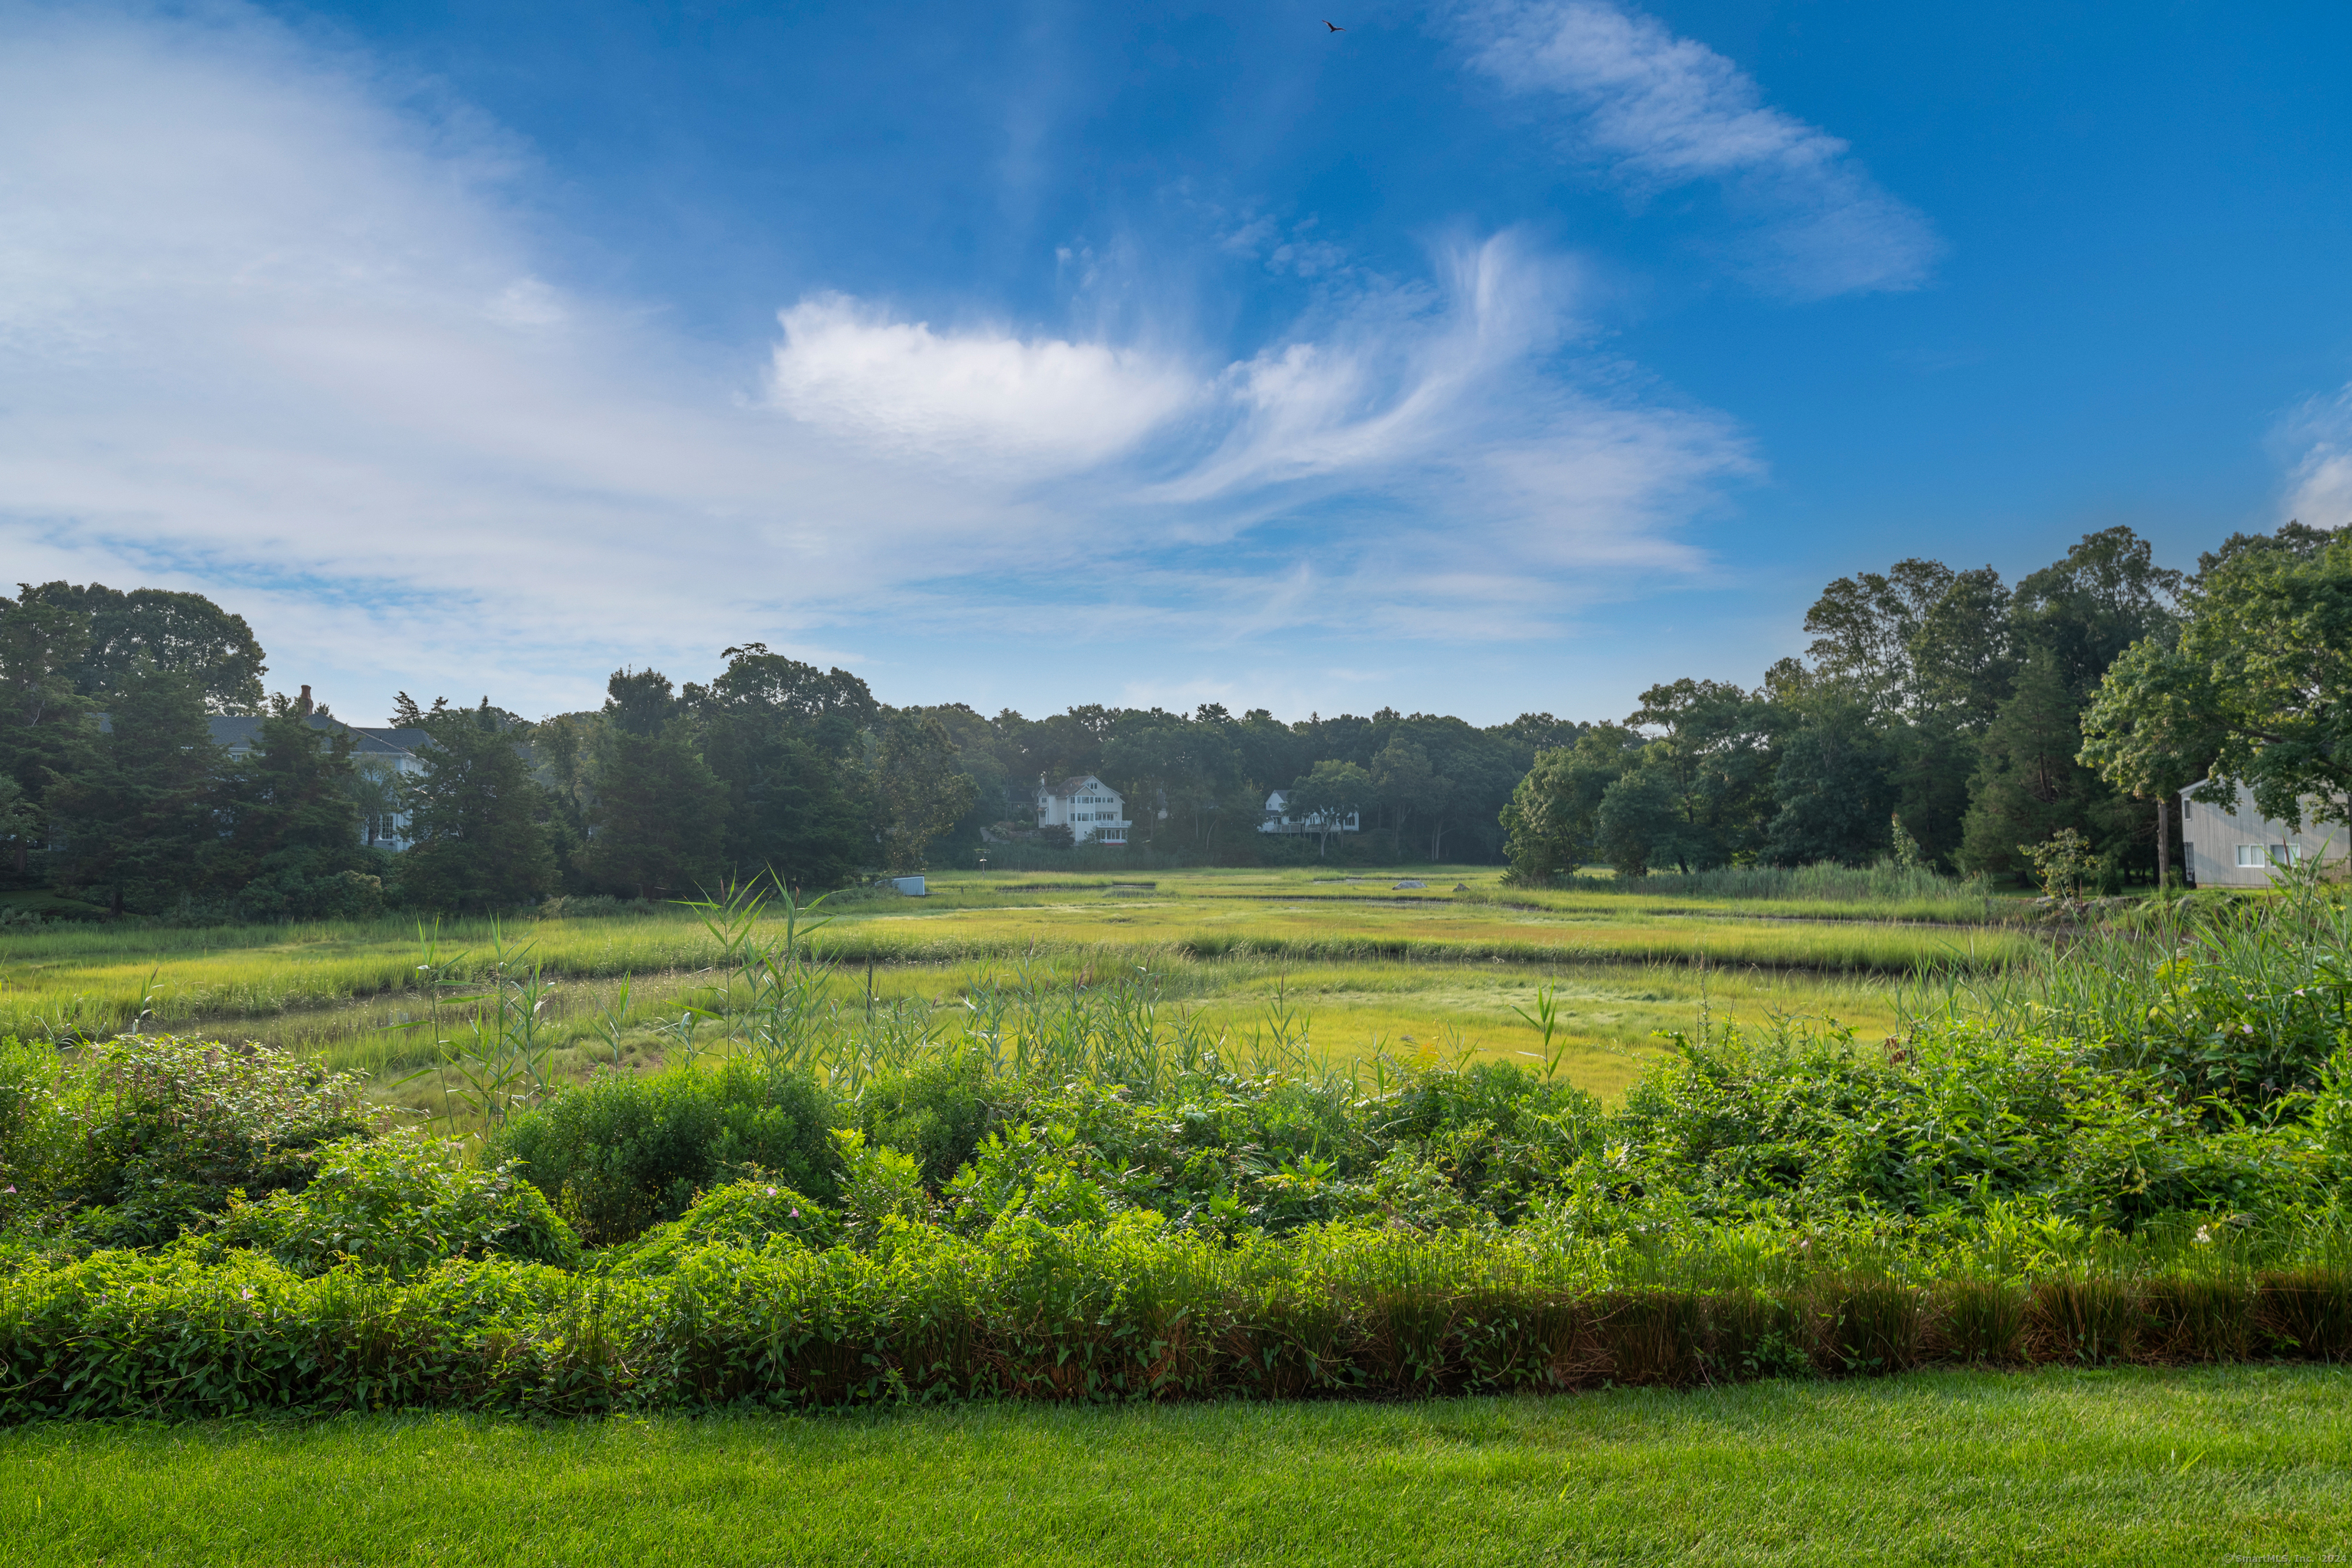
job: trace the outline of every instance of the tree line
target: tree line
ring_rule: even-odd
[[[1990,566],[1962,570],[1919,557],[1831,583],[1807,614],[1808,655],[1773,664],[1758,686],[1690,678],[1652,687],[1623,721],[1588,726],[1571,745],[1543,752],[1504,811],[1509,859],[1521,879],[1540,882],[1587,863],[1608,862],[1624,875],[1730,865],[1909,860],[1968,873],[2024,874],[2040,847],[2069,835],[2107,891],[2179,863],[2179,790],[2202,782],[2198,797],[2229,804],[2243,781],[2266,816],[2294,823],[2311,816],[2341,822],[2352,771],[2352,740],[2344,730],[2352,642],[2352,533],[2289,522],[2272,534],[2233,534],[2188,574],[2157,565],[2147,542],[2120,525],[2086,535],[2061,560],[2009,585]]]
[[[1124,794],[1135,850],[1178,858],[1236,860],[1310,851],[1257,835],[1266,795],[1278,787],[1362,820],[1368,851],[1495,861],[1503,856],[1500,810],[1540,749],[1573,742],[1581,727],[1538,713],[1485,729],[1437,714],[1318,717],[1294,723],[1207,704],[1190,713],[1086,705],[1034,721],[1009,710],[986,718],[966,705],[892,708],[849,670],[816,668],[753,643],[724,649],[717,675],[680,685],[657,669],[615,670],[600,708],[530,721],[483,698],[472,706],[401,696],[387,721],[421,765],[404,774],[377,764],[327,706],[263,692],[264,654],[245,620],[197,595],[47,583],[0,602],[0,909],[248,920],[363,916],[393,906],[464,911],[510,907],[558,894],[660,899],[769,871],[810,889],[981,855],[986,829],[1034,838],[1036,786],[1093,773]],[[250,744],[234,755],[212,735],[214,719],[251,717]]]
[[[195,594],[48,583],[0,600],[0,916],[13,910],[257,920],[505,908],[559,894],[663,899],[769,870],[804,889],[978,858],[991,837],[1035,843],[1036,787],[1094,773],[1125,795],[1132,853],[1224,863],[1331,853],[1332,845],[1259,835],[1267,794],[1286,789],[1292,815],[1357,816],[1362,827],[1341,854],[1496,863],[1537,881],[1600,861],[1622,872],[1895,858],[1965,872],[2023,873],[2034,846],[2075,834],[2106,883],[2152,876],[2179,850],[2176,791],[2204,779],[2217,800],[2245,781],[2268,816],[2336,815],[2352,784],[2346,695],[2352,687],[2352,533],[2289,524],[2270,534],[2234,534],[2188,574],[2156,564],[2148,543],[2125,526],[2088,534],[2059,561],[2018,581],[1916,558],[1831,583],[1805,616],[1808,654],[1772,665],[1758,686],[1689,677],[1652,687],[1622,721],[1580,722],[1533,712],[1499,726],[1392,710],[1293,721],[1206,703],[1190,713],[1087,705],[1039,719],[954,704],[891,708],[849,670],[816,668],[753,643],[724,649],[715,676],[679,686],[652,668],[614,671],[600,708],[530,721],[492,704],[400,699],[389,721],[420,766],[387,772],[324,707],[264,693],[265,655],[245,620]],[[236,755],[214,740],[214,719],[253,720]]]

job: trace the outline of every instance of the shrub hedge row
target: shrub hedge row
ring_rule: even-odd
[[[2352,1269],[2337,1267],[1924,1280],[1834,1269],[1767,1289],[1613,1279],[1577,1248],[1526,1237],[1329,1227],[1234,1247],[1134,1215],[1106,1226],[1003,1226],[977,1240],[925,1226],[890,1228],[868,1249],[811,1249],[782,1235],[760,1246],[652,1247],[585,1274],[509,1258],[444,1262],[406,1280],[350,1264],[306,1277],[260,1250],[102,1252],[69,1262],[25,1258],[0,1284],[0,1417],[207,1416],[265,1409],[467,1408],[561,1414],[622,1408],[800,1407],[998,1397],[1073,1400],[1406,1396],[1894,1372],[1928,1363],[2172,1362],[2352,1356]]]

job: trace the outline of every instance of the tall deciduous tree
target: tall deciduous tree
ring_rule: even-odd
[[[1318,825],[1318,857],[1327,855],[1329,837],[1349,816],[1359,814],[1370,799],[1375,786],[1368,771],[1353,763],[1330,758],[1317,763],[1307,773],[1294,781],[1287,794],[1288,816],[1314,819]]]
[[[876,810],[877,830],[886,864],[893,871],[912,872],[923,870],[929,846],[973,805],[978,791],[971,776],[958,765],[956,747],[945,726],[934,715],[903,710],[891,712],[880,722],[868,764],[868,777]]]
[[[2120,787],[2160,797],[2205,774],[2199,798],[2232,805],[2238,784],[2249,787],[2263,815],[2297,825],[2307,819],[2352,826],[2352,531],[2315,542],[2315,531],[2292,523],[2273,547],[2242,547],[2207,564],[2192,599],[2193,616],[2175,643],[2153,637],[2137,644],[2111,668],[2085,720],[2082,758]]]
[[[0,599],[0,772],[16,784],[16,815],[31,817],[26,828],[13,835],[10,871],[18,879],[33,875],[33,858],[55,837],[48,796],[61,783],[80,773],[94,758],[98,731],[91,720],[94,705],[78,689],[73,676],[86,654],[90,633],[88,613],[47,600],[29,585],[21,584],[16,600]]]
[[[89,616],[90,639],[74,674],[78,689],[105,706],[142,661],[166,674],[193,679],[211,713],[257,713],[263,706],[264,654],[246,620],[198,594],[148,588],[121,591],[93,583],[83,586],[56,581],[33,591],[45,600]]]
[[[1509,862],[1516,879],[1538,886],[1573,874],[1581,865],[1603,858],[1600,818],[1601,802],[1608,788],[1638,762],[1643,738],[1634,731],[1612,723],[1590,726],[1570,745],[1540,750],[1501,815]]]
[[[729,650],[727,668],[709,685],[687,684],[682,699],[697,727],[703,762],[727,788],[724,858],[735,875],[748,877],[772,869],[792,886],[824,888],[842,886],[874,858],[870,806],[850,768],[862,734],[880,711],[863,680],[843,670],[824,671],[752,645]]]
[[[1782,866],[1836,861],[1851,865],[1866,863],[1888,850],[1894,799],[1885,742],[1869,725],[1867,713],[1858,702],[1840,699],[1833,689],[1784,739],[1774,781],[1775,813],[1766,836],[1764,854]]]

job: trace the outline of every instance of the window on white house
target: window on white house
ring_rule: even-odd
[[[2236,847],[2235,864],[2241,868],[2260,868],[2267,865],[2269,858],[2266,846],[2242,844]]]

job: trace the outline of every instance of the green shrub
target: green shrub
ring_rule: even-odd
[[[656,1226],[615,1256],[614,1267],[625,1273],[646,1275],[670,1272],[682,1258],[717,1246],[758,1251],[782,1247],[820,1251],[839,1242],[843,1230],[837,1217],[815,1200],[756,1174],[701,1194],[679,1219]]]
[[[835,1130],[833,1136],[845,1173],[841,1188],[843,1216],[851,1237],[861,1244],[868,1244],[887,1232],[929,1219],[934,1206],[923,1184],[921,1167],[913,1156],[886,1146],[869,1146],[863,1132],[854,1129]]]
[[[682,1216],[698,1193],[759,1171],[791,1187],[824,1197],[835,1193],[834,1157],[828,1136],[831,1109],[812,1079],[803,1075],[767,1075],[738,1061],[714,1068],[676,1068],[646,1077],[606,1073],[508,1121],[485,1145],[485,1161],[513,1163],[590,1246],[608,1245],[634,1238],[654,1225]]]
[[[903,1151],[919,1159],[926,1183],[935,1191],[944,1188],[973,1155],[994,1114],[987,1096],[987,1065],[977,1052],[969,1052],[929,1061],[908,1071],[886,1075],[866,1086],[856,1102],[860,1128],[873,1143]]]
[[[300,1189],[310,1182],[323,1145],[362,1132],[359,1074],[327,1074],[312,1062],[259,1045],[233,1046],[173,1037],[131,1036],[99,1045],[88,1068],[60,1092],[59,1103],[75,1133],[49,1187],[61,1205],[79,1207],[74,1228],[99,1246],[144,1246],[168,1241],[191,1224],[224,1211],[234,1199]]]
[[[460,1146],[408,1130],[383,1139],[347,1141],[321,1150],[318,1170],[306,1188],[234,1206],[207,1240],[210,1248],[251,1247],[266,1251],[297,1275],[316,1276],[346,1260],[401,1278],[423,1272],[444,1260],[509,1257],[564,1268],[578,1264],[580,1243],[539,1192],[507,1165],[486,1169],[468,1161]]]
[[[58,1197],[58,1188],[67,1173],[78,1130],[66,1112],[63,1097],[65,1077],[57,1049],[44,1044],[28,1044],[12,1037],[0,1039],[0,1232],[28,1226],[45,1226]]]

